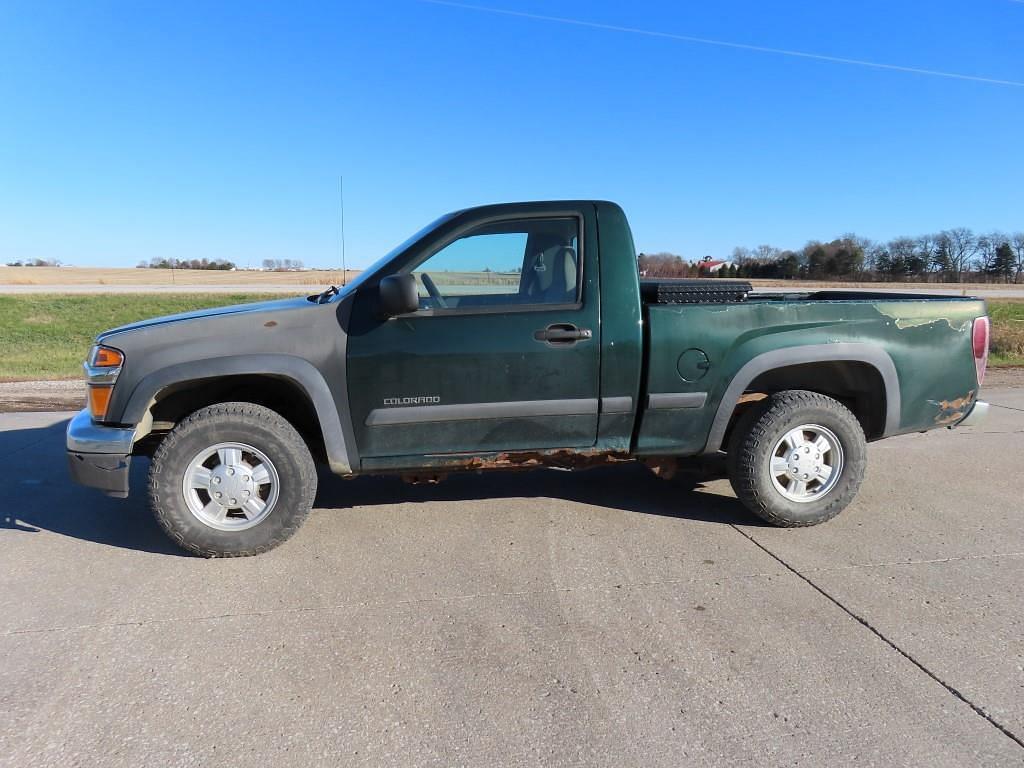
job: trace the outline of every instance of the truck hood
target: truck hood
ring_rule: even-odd
[[[169,324],[228,315],[253,314],[304,309],[314,306],[305,296],[292,298],[243,304],[199,310],[157,317],[120,326],[103,332],[96,339],[101,343],[108,338],[115,335]]]

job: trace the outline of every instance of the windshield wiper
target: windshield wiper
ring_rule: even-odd
[[[339,290],[338,286],[334,285],[330,285],[327,289],[320,293],[306,297],[311,301],[320,304],[326,303],[328,301],[334,296],[338,294]]]

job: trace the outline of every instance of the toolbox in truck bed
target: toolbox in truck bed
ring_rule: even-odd
[[[727,303],[743,302],[752,290],[751,284],[745,281],[713,279],[640,279],[640,290],[643,301],[650,304],[682,304]]]

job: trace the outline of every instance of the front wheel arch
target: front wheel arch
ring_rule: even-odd
[[[299,389],[313,406],[322,436],[327,462],[336,474],[349,474],[358,460],[346,405],[340,414],[332,392],[320,371],[310,362],[296,356],[277,354],[227,356],[179,363],[161,368],[148,373],[129,391],[122,393],[115,387],[114,397],[121,412],[120,421],[127,424],[145,424],[150,409],[160,393],[171,387],[189,386],[194,382],[208,383],[235,377],[263,377],[286,380]]]
[[[145,430],[140,427],[136,432],[136,440],[142,439],[152,429],[159,430],[156,435],[145,443],[139,452],[152,453],[165,433],[192,414],[208,406],[231,402],[245,402],[266,407],[286,419],[302,436],[314,458],[323,463],[329,459],[318,413],[307,393],[295,380],[286,377],[263,374],[255,375],[239,375],[187,380],[167,386],[154,396],[140,425],[147,426]]]

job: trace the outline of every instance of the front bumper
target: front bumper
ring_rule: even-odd
[[[129,470],[135,429],[105,426],[94,423],[88,410],[82,410],[69,423],[66,435],[66,443],[70,474],[73,480],[81,484],[101,490],[108,495],[120,498],[127,497],[129,486]]]
[[[987,402],[978,400],[974,403],[971,409],[965,417],[955,425],[957,426],[976,426],[986,421],[990,405]]]

